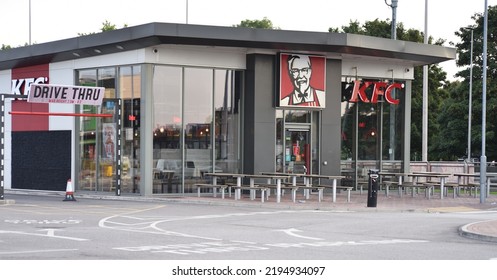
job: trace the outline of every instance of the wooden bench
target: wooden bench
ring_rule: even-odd
[[[354,188],[350,186],[345,186],[337,185],[336,188],[336,190],[343,190],[347,191],[347,202],[350,202],[351,200],[351,190]],[[318,187],[321,187],[325,189],[333,189],[333,186],[331,185],[318,185]],[[334,202],[336,202],[334,197],[333,203]]]
[[[197,188],[197,193],[199,198],[200,196],[202,187],[203,188],[207,188],[212,189],[213,193],[213,197],[216,197],[217,195],[217,189],[220,189],[221,195],[223,200],[225,197],[225,191],[228,187],[229,193],[230,198],[231,196],[231,187],[228,185],[218,185],[201,183],[197,183],[193,185]]]
[[[236,185],[232,187],[235,189],[235,200],[237,200],[241,199],[241,191],[244,190],[248,190],[256,192],[256,191],[260,191],[261,193],[261,202],[264,203],[266,195],[269,190],[269,188],[267,187],[257,185],[253,186],[248,185],[244,185],[240,186]],[[251,195],[251,200],[255,199],[256,198]]]

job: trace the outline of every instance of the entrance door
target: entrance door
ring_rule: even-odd
[[[284,160],[284,172],[293,173],[304,173],[309,174],[311,167],[310,165],[312,161],[311,158],[310,133],[308,129],[286,127],[285,132]]]

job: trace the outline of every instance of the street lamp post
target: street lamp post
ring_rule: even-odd
[[[487,176],[486,172],[487,166],[487,159],[485,150],[486,140],[486,98],[487,64],[487,46],[488,12],[488,0],[485,0],[484,15],[483,38],[483,57],[482,92],[482,142],[480,162],[480,203],[485,203],[485,199],[487,194],[486,188]]]
[[[391,34],[391,38],[395,40],[396,40],[396,10],[398,6],[398,0],[391,0],[391,4],[388,4],[387,0],[385,0],[385,4],[391,7],[392,9],[392,21]]]
[[[471,37],[470,58],[470,66],[469,95],[469,99],[468,120],[468,146],[467,150],[468,156],[468,163],[471,162],[471,128],[472,122],[471,124],[472,118],[472,88],[473,68],[473,33],[474,29],[470,27],[471,33]]]

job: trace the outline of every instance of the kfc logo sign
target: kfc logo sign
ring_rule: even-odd
[[[11,93],[17,95],[29,95],[30,88],[31,84],[44,84],[48,83],[48,77],[38,77],[36,78],[30,78],[16,79],[12,79],[12,88]]]
[[[395,99],[392,95],[393,89],[403,89],[404,85],[400,83],[392,83],[372,81],[354,81],[354,86],[352,91],[352,95],[349,102],[359,102],[359,98],[362,102],[369,103],[377,103],[380,95],[383,95],[385,101],[390,104],[397,105],[400,103],[400,99]],[[372,96],[369,99],[368,95]]]

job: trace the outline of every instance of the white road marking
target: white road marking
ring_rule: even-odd
[[[289,235],[294,237],[307,239],[314,240],[323,240],[325,239],[319,238],[304,236],[296,233],[298,232],[302,232],[303,231],[293,228],[289,228],[291,229],[275,230],[276,231],[281,231]]]
[[[28,235],[33,236],[46,237],[55,238],[72,240],[77,241],[88,241],[88,239],[77,238],[73,237],[61,236],[56,236],[55,233],[56,229],[44,229],[39,231],[47,231],[47,234],[30,233],[19,231],[4,231],[0,230],[0,234],[2,233],[9,234],[13,234]]]
[[[158,225],[162,223],[193,220],[216,219],[245,216],[266,215],[270,215],[286,213],[305,213],[303,212],[312,213],[325,213],[331,211],[311,210],[298,211],[294,210],[274,211],[271,212],[267,211],[244,213],[235,213],[219,214],[181,217],[175,216],[174,218],[164,219],[157,218],[155,221],[147,221],[151,218],[140,219],[130,215],[137,213],[156,209],[161,207],[152,207],[154,208],[144,209],[120,215],[115,215],[104,218],[99,221],[99,227],[104,228],[125,231],[145,233],[156,234],[162,234],[172,236],[176,236],[218,241],[223,239],[202,236],[187,234],[162,229]],[[122,219],[126,218],[132,221],[140,221],[137,223],[131,222],[127,223],[123,221],[113,221],[116,219]]]
[[[259,251],[268,250],[276,248],[284,249],[293,248],[333,247],[367,245],[383,245],[407,243],[424,243],[430,241],[422,240],[396,239],[389,240],[377,240],[355,241],[322,241],[316,242],[292,243],[259,244],[250,242],[228,241],[221,241],[181,244],[159,245],[151,245],[128,247],[118,247],[112,249],[140,253],[161,253],[179,255],[204,255],[210,253],[225,253],[236,252]]]
[[[80,249],[52,249],[50,250],[39,250],[21,251],[11,251],[1,252],[0,250],[0,255],[5,255],[20,254],[24,254],[43,253],[58,252],[73,251],[77,251]]]

